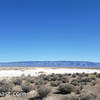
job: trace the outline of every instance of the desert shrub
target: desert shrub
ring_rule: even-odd
[[[14,77],[13,76],[12,81],[15,85],[21,85],[22,81],[22,78],[20,77]]]
[[[90,81],[88,77],[82,77],[81,80],[81,82],[90,82]]]
[[[66,74],[56,74],[59,78],[64,76],[68,76],[67,72]]]
[[[85,75],[87,78],[89,74],[87,73],[85,73]]]
[[[80,73],[76,73],[77,77],[79,74]]]
[[[77,76],[74,72],[72,75],[73,79],[74,78]]]
[[[44,79],[42,80],[47,80],[48,81],[49,80],[47,75],[46,74],[42,74],[39,76],[37,77]]]
[[[31,91],[32,87],[30,83],[28,81],[24,80],[23,79],[21,86],[22,90],[27,93]]]
[[[55,81],[60,80],[59,77],[55,74],[51,74],[50,79],[50,81]]]
[[[11,92],[13,87],[14,87],[14,85],[13,82],[7,80],[2,80],[0,81],[0,92],[2,94],[3,93]],[[6,94],[2,95],[2,96],[5,96]],[[1,95],[0,96],[1,96]]]
[[[7,88],[6,84],[0,84],[0,93],[4,92],[8,92],[8,88]]]
[[[75,86],[79,85],[79,83],[77,79],[72,79],[71,82],[71,84]]]
[[[47,97],[51,90],[50,88],[45,86],[46,85],[42,85],[38,88],[37,92],[38,90],[38,94],[41,99],[45,98],[46,97]]]
[[[43,78],[37,77],[37,79],[36,77],[34,81],[35,85],[42,85],[47,84],[47,81],[43,80]]]
[[[97,72],[92,73],[95,75],[97,75]]]
[[[75,79],[79,82],[81,82],[81,78],[83,77],[77,76]]]
[[[23,91],[21,87],[22,86],[17,85],[11,89],[13,90],[11,91],[16,92],[22,92]]]
[[[74,86],[68,83],[63,83],[59,85],[58,90],[59,92],[63,94],[67,94],[72,92],[74,88]]]
[[[92,80],[96,80],[96,75],[90,74],[89,74],[88,78]]]
[[[63,82],[59,81],[51,81],[50,85],[51,83],[51,86],[53,86],[55,87],[61,84]]]
[[[96,95],[95,95],[91,93],[86,93],[88,94],[85,93],[80,95],[80,100],[96,100]]]
[[[2,80],[0,83],[0,93],[1,91],[4,92],[9,92],[13,90],[11,89],[15,86],[14,85],[12,81],[5,80]]]
[[[27,79],[25,78],[27,77],[23,74],[19,77],[23,80]]]
[[[100,78],[100,73],[97,73],[96,76],[98,78]]]
[[[31,83],[34,83],[35,78],[32,76],[28,75],[25,80]]]
[[[79,87],[81,91],[83,89],[83,85],[81,85]]]
[[[91,86],[95,86],[96,84],[96,80],[92,80],[91,82]]]
[[[76,86],[74,90],[74,91],[76,94],[80,94],[81,90],[79,86]]]
[[[59,79],[63,82],[61,83],[68,83],[69,81],[69,79],[65,76],[64,76]]]
[[[62,83],[66,83],[69,82],[68,75],[66,74],[54,74],[52,75],[51,76],[51,81],[62,81]]]
[[[66,75],[71,76],[71,74],[69,73]]]
[[[86,75],[83,73],[79,73],[79,75],[78,76],[82,78],[83,77]]]

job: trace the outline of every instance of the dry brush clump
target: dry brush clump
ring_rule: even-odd
[[[43,100],[43,98],[47,97],[51,91],[52,90],[48,87],[44,85],[42,85],[37,89],[38,93],[38,97],[39,96],[41,100]]]
[[[57,87],[58,86],[63,82],[59,81],[51,81],[50,84],[52,87]]]
[[[96,76],[98,78],[100,78],[100,73],[97,73]]]
[[[35,79],[35,77],[30,75],[29,75],[27,76],[26,76],[24,80],[25,80],[31,83],[34,83]]]
[[[64,83],[60,84],[58,88],[58,92],[62,93],[63,94],[71,94],[69,93],[73,92],[74,88],[74,86],[68,83]]]
[[[12,92],[16,92],[14,93],[19,92],[23,92],[22,87],[19,85],[17,85],[12,88]]]
[[[6,80],[1,80],[0,83],[0,92],[6,92],[11,91],[14,86],[14,83],[10,81]]]
[[[22,81],[22,77],[14,77],[11,79],[14,84],[17,85],[21,85]]]
[[[32,89],[32,85],[30,84],[31,83],[25,80],[23,80],[21,84],[21,86],[22,90],[26,93],[30,92]]]

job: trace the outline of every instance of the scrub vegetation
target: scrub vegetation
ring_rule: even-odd
[[[48,75],[42,74],[38,76],[34,77],[35,76],[29,76],[31,75],[26,76],[22,75],[21,77],[14,77],[6,79],[4,79],[0,80],[0,100],[100,100],[100,74],[98,73],[93,73],[89,74],[85,73],[77,73],[69,74],[65,73],[67,74],[52,74]],[[9,95],[6,94],[10,93],[9,94]]]

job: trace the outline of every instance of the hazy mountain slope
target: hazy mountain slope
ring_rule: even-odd
[[[33,66],[34,67],[100,67],[100,63],[93,62],[81,61],[25,61],[23,62],[12,62],[4,63],[0,63],[0,67],[5,67],[3,66],[7,67],[12,66],[10,67],[14,66],[17,67],[15,66],[20,67],[22,67],[20,66],[25,67],[31,66],[29,67]]]

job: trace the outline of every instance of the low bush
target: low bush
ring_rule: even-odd
[[[56,87],[62,83],[61,81],[51,81],[50,85],[51,83],[51,86]]]
[[[74,86],[68,83],[63,83],[59,85],[58,90],[60,93],[64,94],[68,94],[72,92],[74,88]]]
[[[22,78],[20,77],[14,77],[13,79],[12,77],[12,82],[16,85],[21,85],[22,81]]]
[[[41,99],[45,98],[46,97],[47,97],[51,90],[50,88],[43,85],[41,85],[38,89],[38,94]]]
[[[42,85],[47,84],[47,81],[46,81],[39,77],[37,77],[37,79],[36,77],[34,81],[35,85]]]
[[[89,74],[88,78],[92,80],[96,80],[96,75],[90,74]]]
[[[100,78],[100,73],[97,73],[96,76],[98,78]]]
[[[71,84],[75,86],[79,85],[79,83],[77,79],[72,79],[71,82]]]
[[[92,80],[91,82],[91,86],[95,86],[96,84],[96,80]]]
[[[31,91],[32,90],[32,86],[31,85],[28,81],[24,80],[23,79],[21,86],[22,90],[27,93]]]
[[[66,76],[64,76],[60,78],[60,81],[62,81],[62,83],[68,83],[69,81],[68,77]]]
[[[7,80],[4,80],[0,81],[0,93],[2,93],[11,92],[13,87],[14,87],[14,86],[13,82]]]
[[[87,77],[82,77],[81,80],[81,82],[90,82],[90,79]]]
[[[76,94],[80,94],[81,92],[81,88],[78,86],[76,86],[74,90],[74,91]]]
[[[32,76],[28,75],[25,80],[31,83],[34,83],[35,78]]]
[[[17,85],[16,86],[12,88],[12,92],[22,92],[23,91],[21,86]]]
[[[73,79],[74,78],[77,76],[74,72],[72,75]]]

